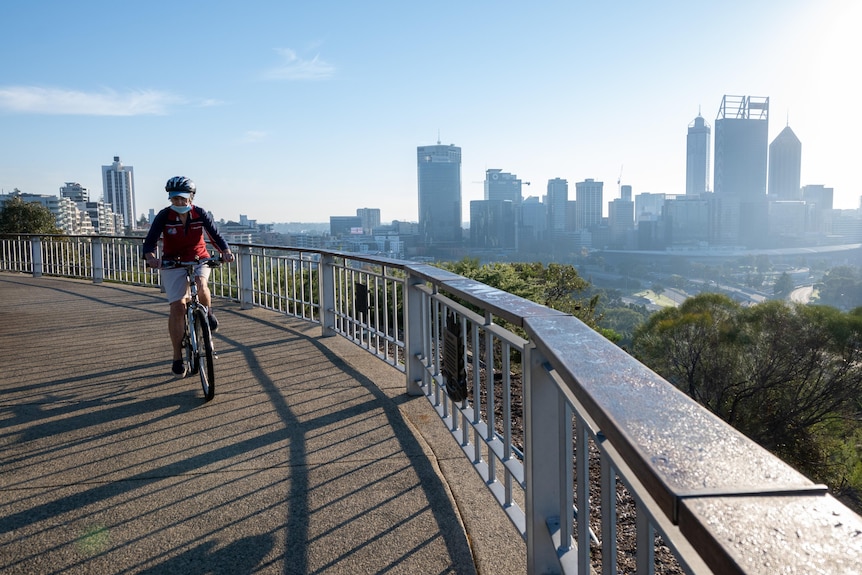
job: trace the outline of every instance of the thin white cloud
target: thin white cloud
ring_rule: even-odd
[[[256,143],[266,138],[268,134],[264,131],[256,130],[247,130],[241,139],[241,143]]]
[[[108,89],[98,92],[87,92],[57,88],[47,88],[27,86],[0,87],[0,110],[28,114],[116,116],[156,115],[166,115],[171,106],[184,103],[184,99],[169,93],[152,90],[135,90],[121,93]]]
[[[330,78],[335,72],[335,67],[322,59],[317,55],[310,59],[301,58],[293,49],[276,49],[282,59],[281,63],[277,66],[268,70],[264,73],[264,78],[275,80],[316,80]]]

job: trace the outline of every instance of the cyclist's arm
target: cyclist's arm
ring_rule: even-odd
[[[201,220],[212,244],[215,245],[226,261],[231,262],[233,259],[233,255],[226,241],[216,228],[214,223],[207,212],[201,209]]]
[[[156,215],[145,239],[143,245],[143,257],[149,266],[155,268],[160,267],[160,263],[156,256],[156,252],[158,241],[162,233],[167,216],[166,211],[162,210]]]

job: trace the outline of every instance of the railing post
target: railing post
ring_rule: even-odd
[[[104,278],[103,241],[99,236],[93,238],[91,245],[92,257],[92,276],[94,284],[99,284],[103,282]]]
[[[404,314],[404,341],[406,388],[407,395],[422,395],[420,382],[423,377],[424,368],[422,363],[421,356],[423,349],[423,333],[424,329],[422,307],[424,298],[422,292],[414,287],[425,282],[421,279],[407,271],[407,277],[405,281]]]
[[[250,246],[239,246],[239,268],[238,272],[239,294],[241,309],[252,309],[254,306],[253,291],[252,250]]]
[[[561,397],[552,378],[544,366],[545,359],[533,343],[526,345],[524,360],[524,419],[525,455],[527,572],[531,574],[550,573],[560,573],[561,567],[551,533],[553,527],[549,523],[571,520],[571,507],[567,511],[567,517],[560,517],[561,505],[564,495],[561,491],[561,474],[570,475],[571,457],[563,461],[560,454],[571,453],[571,446],[560,445],[566,435],[561,433],[564,425],[571,427],[571,422],[562,421],[563,417],[560,407]],[[570,536],[567,541],[561,541],[560,545],[566,548],[574,546]],[[557,529],[556,534],[571,532],[567,529]]]
[[[320,301],[321,333],[322,337],[330,337],[336,335],[335,326],[335,257],[330,254],[324,254],[320,260],[318,274]]]
[[[33,277],[42,277],[43,267],[42,252],[41,248],[42,244],[42,238],[39,236],[33,236],[31,239],[31,256]]]

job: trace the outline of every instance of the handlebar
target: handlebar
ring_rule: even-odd
[[[216,256],[217,257],[202,258],[192,261],[162,260],[161,265],[162,269],[166,269],[199,265],[204,264],[211,268],[218,267],[224,261],[221,255]]]

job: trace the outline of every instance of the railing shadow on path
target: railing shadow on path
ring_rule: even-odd
[[[457,445],[451,459],[430,450],[415,426],[428,402],[403,396],[403,375],[369,357],[332,349],[349,343],[317,337],[318,327],[258,309],[241,311],[233,304],[220,305],[223,325],[218,340],[216,399],[205,404],[196,379],[173,380],[168,373],[167,306],[158,290],[0,274],[0,348],[10,357],[0,377],[0,478],[4,511],[0,512],[0,572],[18,573],[476,573],[473,553],[464,532],[464,501],[453,497],[450,482],[440,475],[441,466],[457,470]],[[514,557],[523,557],[522,541],[513,533]],[[486,572],[503,572],[496,564]]]

